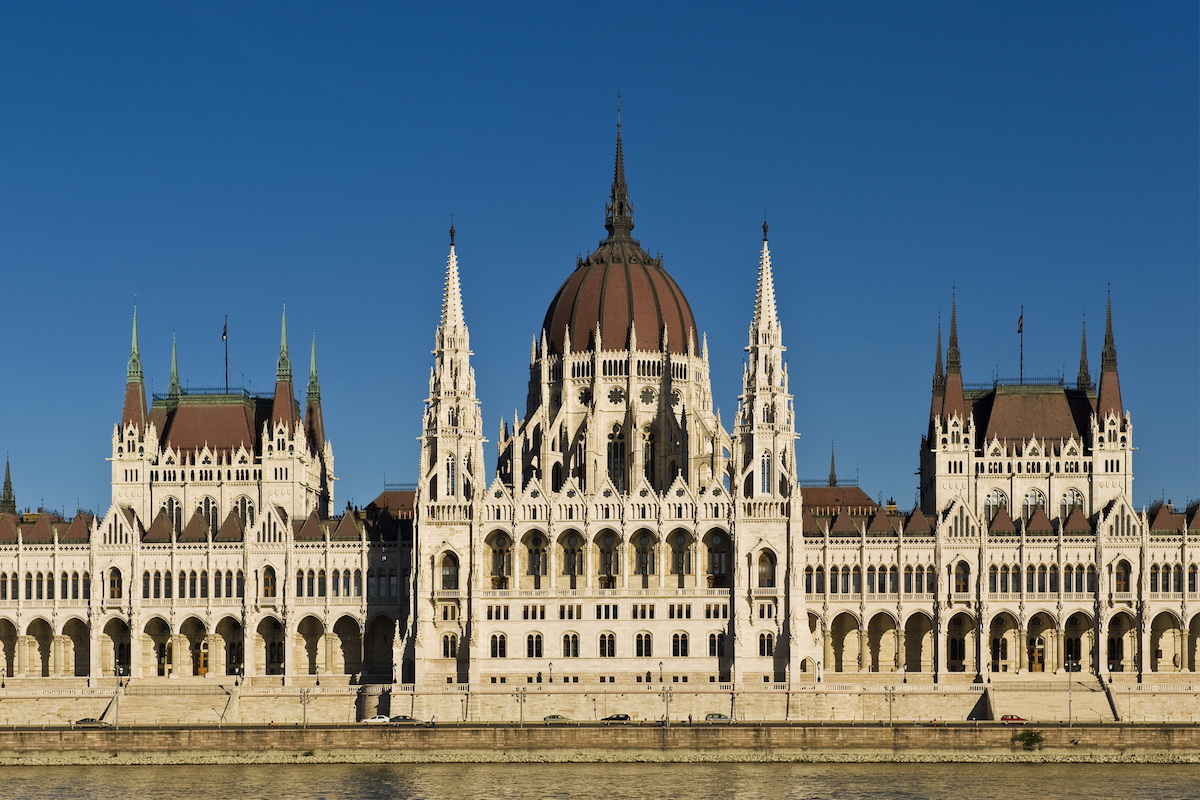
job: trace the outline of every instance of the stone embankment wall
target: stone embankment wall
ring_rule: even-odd
[[[1200,726],[1136,726],[1114,725],[1042,728],[986,724],[979,726],[906,725],[898,726],[779,726],[705,725],[662,727],[632,726],[537,726],[405,728],[361,725],[338,728],[277,727],[245,729],[0,731],[0,764],[261,763],[516,762],[676,762],[999,761],[1079,761],[1200,762]],[[1026,743],[1014,738],[1028,731],[1041,741]]]

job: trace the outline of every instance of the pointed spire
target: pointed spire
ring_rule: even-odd
[[[838,485],[836,472],[835,453],[835,448],[831,442],[831,457],[830,461],[829,486],[834,488]]]
[[[8,458],[6,457],[5,475],[3,486],[3,494],[0,498],[0,514],[16,514],[16,500],[12,485],[10,465]]]
[[[956,314],[956,298],[952,296],[952,304],[950,330],[948,346],[946,356],[946,373],[961,373],[961,359],[958,342]]]
[[[299,421],[299,411],[294,394],[292,382],[292,372],[288,348],[286,310],[284,305],[281,321],[281,331],[280,352],[277,368],[277,378],[272,410],[272,423],[283,423],[289,432],[294,430]]]
[[[307,389],[307,395],[310,401],[315,397],[319,403],[320,395],[320,386],[318,377],[317,362],[316,337],[314,331],[312,339],[310,359],[310,368]]]
[[[628,238],[634,226],[633,215],[633,207],[629,199],[629,194],[624,172],[623,149],[621,134],[620,107],[618,103],[618,111],[614,175],[609,202],[606,207],[605,227],[609,234],[609,239]]]
[[[133,313],[131,351],[127,373],[127,384],[123,406],[121,422],[123,427],[132,424],[140,428],[144,427],[147,411],[141,358],[140,353],[137,310],[135,305]]]
[[[1117,355],[1113,331],[1111,295],[1110,291],[1106,308],[1106,326],[1099,387],[1097,401],[1097,412],[1102,420],[1111,414],[1120,418],[1122,414],[1122,406],[1117,367]]]
[[[1086,319],[1082,325],[1080,360],[1079,371],[1077,375],[1077,388],[1082,390],[1091,388],[1092,384],[1088,361],[1087,350]]]
[[[280,353],[277,365],[277,382],[282,381],[291,381],[292,375],[288,346],[287,333],[286,304],[282,310],[281,325]]]
[[[465,323],[462,300],[461,288],[455,243],[456,232],[452,223],[449,233],[450,239],[445,278],[440,329],[443,335],[457,337],[465,330]]]
[[[131,354],[128,364],[127,381],[131,381],[143,382],[143,376],[142,365],[140,355],[139,336],[137,314],[137,310],[135,305],[133,313],[132,331]]]
[[[949,340],[946,355],[946,364],[941,413],[941,417],[944,423],[956,414],[965,421],[967,414],[961,371],[961,358],[958,344],[956,299],[952,294],[952,304]]]
[[[178,398],[182,393],[179,377],[176,338],[173,333],[172,343],[171,360],[170,376],[168,388],[168,396],[174,398]]]
[[[764,220],[763,227],[763,235],[758,278],[753,325],[757,329],[765,328],[774,329],[779,326],[767,234],[768,226]]]

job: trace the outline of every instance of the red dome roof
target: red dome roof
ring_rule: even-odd
[[[590,256],[581,261],[556,294],[547,311],[543,325],[551,354],[564,354],[568,327],[573,353],[596,349],[595,332],[599,328],[602,348],[623,349],[628,348],[631,323],[635,326],[638,350],[658,350],[666,330],[666,349],[673,354],[686,354],[689,339],[695,342],[695,323],[689,304],[677,284],[663,268],[661,259],[651,258],[629,234],[633,228],[633,210],[624,176],[622,144],[618,125],[614,178],[605,224],[609,235]]]
[[[631,322],[635,327],[639,350],[657,350],[661,344],[665,327],[669,353],[685,354],[690,336],[694,344],[696,338],[693,314],[683,292],[662,266],[661,260],[652,258],[631,238],[610,236],[594,253],[582,261],[561,287],[548,308],[543,325],[551,354],[564,354],[566,333],[569,326],[572,352],[580,352],[595,349],[594,335],[599,326],[602,348],[623,349],[628,347]]]

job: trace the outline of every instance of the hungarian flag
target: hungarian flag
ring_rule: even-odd
[[[1017,332],[1019,334],[1023,333],[1023,311],[1018,319]]]

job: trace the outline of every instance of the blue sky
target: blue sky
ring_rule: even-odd
[[[977,383],[1017,373],[1016,319],[1024,304],[1026,376],[1074,378],[1086,314],[1093,374],[1098,375],[1106,292],[1111,285],[1124,400],[1135,425],[1135,503],[1200,498],[1200,270],[1198,266],[1198,15],[1196,3],[765,3],[739,10],[727,3],[574,4],[52,2],[0,4],[0,260],[4,290],[6,391],[0,392],[0,444],[11,458],[21,506],[107,508],[111,426],[120,415],[132,304],[139,307],[147,382],[164,391],[174,333],[185,385],[223,383],[222,319],[230,317],[230,380],[261,392],[273,388],[280,307],[287,302],[294,362],[306,365],[309,337],[317,337],[328,430],[337,456],[337,502],[369,503],[385,482],[415,481],[419,430],[452,212],[487,433],[524,403],[529,344],[557,287],[600,238],[611,169],[616,94],[622,95],[628,177],[642,246],[663,255],[711,342],[715,399],[728,423],[736,405],[764,211],[769,219],[779,302],[797,408],[801,473],[824,477],[833,443],[842,477],[858,476],[870,495],[914,503],[919,439],[926,424],[936,325],[957,292],[965,380]]]

